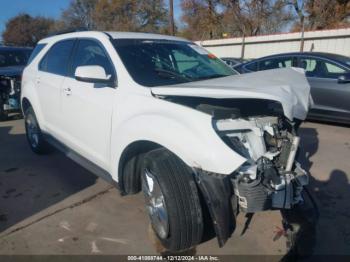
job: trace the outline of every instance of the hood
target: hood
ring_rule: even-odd
[[[5,76],[14,77],[21,76],[21,75],[23,71],[25,66],[11,66],[9,67],[0,67],[0,76]]]
[[[219,99],[230,98],[255,99],[262,99],[280,102],[283,108],[284,114],[288,119],[292,120],[295,118],[302,120],[306,118],[308,110],[312,103],[312,99],[310,93],[310,87],[308,83],[303,69],[295,68],[284,68],[257,72],[253,73],[225,77],[201,81],[192,82],[181,84],[168,86],[156,87],[151,88],[153,94],[164,96],[177,96],[196,97],[215,98]]]

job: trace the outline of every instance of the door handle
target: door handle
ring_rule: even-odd
[[[68,88],[64,88],[64,93],[68,96],[69,96],[73,93],[72,92],[71,88],[67,87]]]

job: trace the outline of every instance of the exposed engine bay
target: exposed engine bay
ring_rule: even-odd
[[[288,209],[302,200],[300,195],[303,186],[308,183],[308,176],[298,163],[295,163],[295,157],[297,152],[300,138],[296,135],[295,127],[292,123],[288,123],[286,119],[279,117],[261,116],[263,117],[250,117],[247,119],[223,120],[219,120],[214,123],[220,135],[227,145],[247,159],[246,163],[232,175],[232,181],[234,190],[234,194],[238,197],[238,203],[242,211],[249,213],[277,208]]]
[[[14,112],[18,112],[20,109],[20,96],[21,86],[20,77],[16,76],[0,76],[0,112],[2,112],[2,118],[6,117],[8,113]]]
[[[302,200],[301,193],[303,186],[308,184],[308,175],[295,160],[300,140],[297,131],[301,121],[296,120],[292,122],[284,116],[280,103],[274,101],[258,99],[220,99],[184,97],[167,97],[171,101],[195,108],[212,116],[213,127],[227,146],[248,160],[230,176],[234,195],[238,197],[238,203],[241,211],[249,213],[266,210],[277,209],[289,209]]]

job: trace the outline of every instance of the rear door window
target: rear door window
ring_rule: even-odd
[[[65,40],[54,44],[41,61],[39,65],[39,70],[42,71],[63,76],[66,76],[73,47],[74,47],[75,40],[71,39],[73,40]]]
[[[292,67],[294,63],[293,61],[294,61],[293,57],[277,57],[275,58],[274,58],[263,60],[259,62],[259,70],[267,70],[281,68],[287,68]]]
[[[310,57],[301,57],[299,61],[299,66],[305,70],[305,73],[307,77],[314,77],[325,78],[336,79],[341,75],[342,75],[347,72],[344,68],[330,61],[322,59]]]

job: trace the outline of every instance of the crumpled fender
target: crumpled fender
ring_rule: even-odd
[[[111,149],[112,163],[119,163],[123,152],[131,143],[138,141],[149,141],[160,145],[166,148],[183,160],[188,166],[202,169],[211,172],[223,174],[230,174],[244,163],[246,159],[235,152],[226,145],[215,131],[212,125],[211,116],[198,111],[194,109],[163,100],[152,97],[144,97],[140,96],[138,101],[132,101],[136,105],[142,105],[142,108],[137,107],[137,111],[129,110],[129,114],[117,119],[121,122],[114,125],[111,138]],[[112,176],[118,182],[118,165],[112,166]]]

